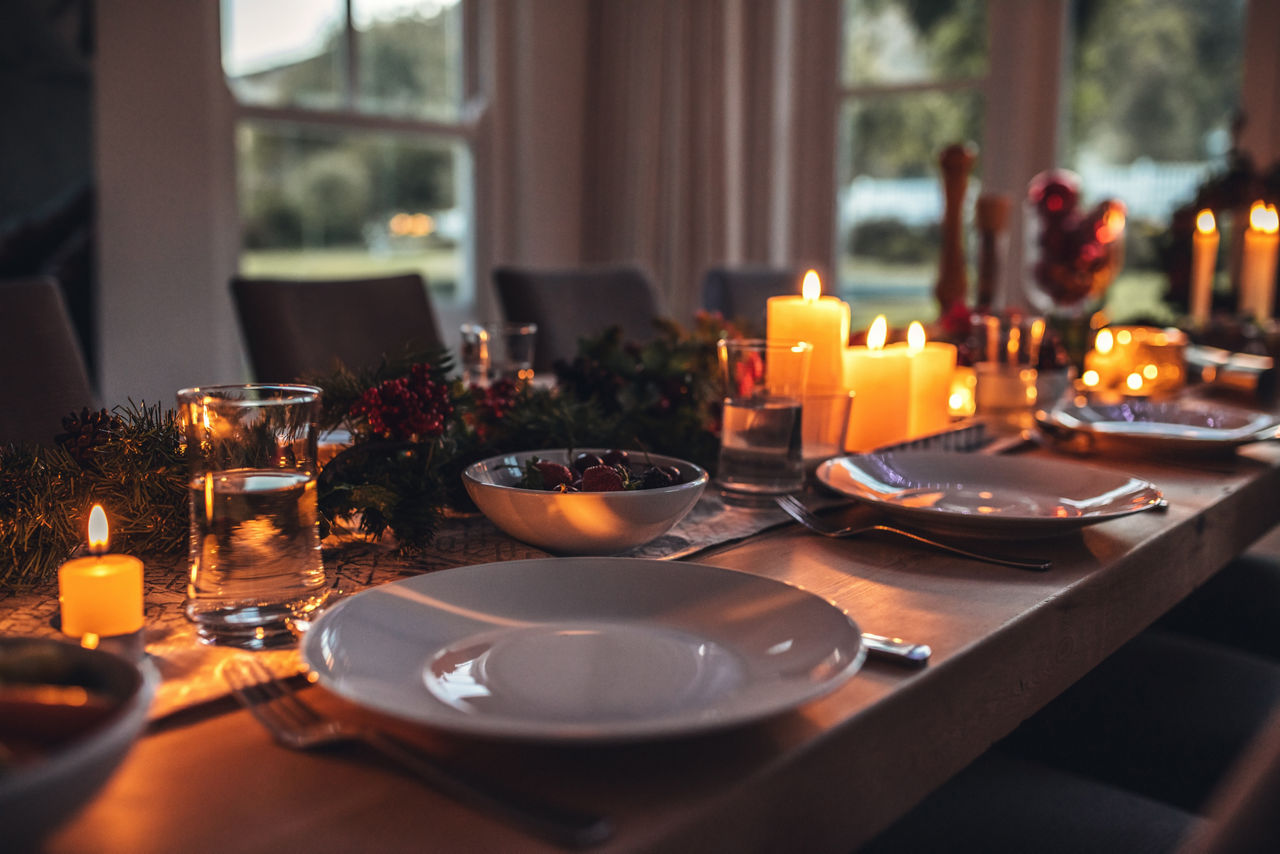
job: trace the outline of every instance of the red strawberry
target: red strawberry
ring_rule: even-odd
[[[572,484],[574,475],[567,466],[556,462],[540,460],[535,465],[543,479],[544,489],[553,489],[562,484]]]
[[[616,469],[605,465],[588,467],[582,474],[581,486],[582,492],[605,491],[620,491],[624,489],[622,477]]]

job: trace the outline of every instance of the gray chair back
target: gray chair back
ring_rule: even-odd
[[[716,267],[706,271],[702,284],[702,307],[708,311],[719,312],[725,319],[742,325],[749,334],[760,336],[765,334],[767,301],[770,297],[787,294],[800,294],[803,271],[780,268],[760,267]]]
[[[339,362],[353,371],[376,366],[384,356],[392,357],[442,347],[442,338],[423,277],[415,272],[385,277],[335,280],[299,280],[234,277],[230,286],[255,379],[262,382],[286,382],[332,372]]]
[[[1280,708],[1277,708],[1242,755],[1212,800],[1207,811],[1210,820],[1193,833],[1180,850],[1180,854],[1248,854],[1280,851]]]
[[[96,408],[98,404],[79,343],[58,284],[52,277],[37,277],[0,281],[0,443],[32,442],[53,445],[53,437],[61,431],[61,419],[86,407]]]
[[[655,335],[654,321],[661,316],[659,298],[647,276],[636,268],[622,267],[541,270],[504,266],[493,270],[494,283],[505,320],[538,324],[533,365],[536,372],[549,371],[556,360],[571,361],[577,353],[579,339],[598,335],[614,326],[620,327],[625,341],[645,342]]]

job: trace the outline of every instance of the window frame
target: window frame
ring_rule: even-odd
[[[355,24],[353,10],[354,0],[343,0],[343,43],[347,60],[342,95],[343,107],[334,109],[315,109],[293,106],[277,107],[239,102],[229,81],[231,133],[236,133],[244,122],[270,123],[282,127],[306,127],[343,132],[381,133],[411,138],[463,144],[467,153],[466,175],[460,190],[460,204],[464,209],[467,224],[466,239],[460,247],[461,267],[457,289],[446,306],[465,312],[477,302],[479,257],[482,242],[477,239],[479,218],[477,207],[486,147],[484,138],[491,101],[483,62],[488,55],[489,21],[481,0],[457,0],[461,11],[462,98],[456,121],[448,121],[361,111],[356,106],[359,78],[359,55],[361,36]],[[238,184],[239,168],[238,158],[234,168]],[[243,240],[238,253],[243,254]]]
[[[978,79],[986,105],[981,150],[983,192],[1000,192],[1020,201],[1031,176],[1059,164],[1065,135],[1059,106],[1070,80],[1070,0],[987,0],[988,45],[1002,45],[1000,50],[989,49],[986,78],[849,86],[841,79],[841,65],[835,65],[836,95],[832,108],[836,116],[847,99],[861,95],[889,95],[919,91],[954,91],[973,88]],[[1246,0],[1241,108],[1248,117],[1241,144],[1259,164],[1270,164],[1280,157],[1280,106],[1273,94],[1280,89],[1280,59],[1273,47],[1280,38],[1280,5],[1266,0]],[[1014,205],[1004,267],[996,298],[999,304],[1026,309],[1028,305],[1022,281],[1025,239],[1021,205]],[[832,211],[838,203],[839,167],[829,177]],[[833,232],[830,256],[835,270],[840,256],[838,234]],[[831,144],[838,153],[839,136]]]

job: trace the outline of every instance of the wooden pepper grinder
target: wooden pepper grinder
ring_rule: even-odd
[[[1007,229],[1012,205],[1012,199],[1006,195],[992,193],[979,195],[975,207],[975,216],[979,237],[978,279],[977,286],[976,309],[984,314],[989,311],[994,300],[1000,265],[1000,241],[1002,233]]]
[[[944,148],[939,157],[943,180],[944,210],[941,228],[941,246],[939,276],[935,286],[935,294],[944,317],[955,303],[964,303],[967,296],[967,277],[963,233],[963,207],[969,176],[977,156],[976,147],[971,144],[955,143]]]

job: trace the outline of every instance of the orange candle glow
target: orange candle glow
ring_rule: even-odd
[[[914,320],[908,327],[908,342],[892,345],[891,348],[905,348],[910,366],[910,393],[908,427],[908,439],[928,435],[946,430],[950,425],[949,399],[952,389],[952,379],[957,359],[957,349],[953,344],[927,341],[923,325]]]
[[[1219,248],[1220,237],[1212,211],[1206,209],[1200,211],[1196,220],[1196,228],[1193,238],[1193,254],[1190,296],[1190,318],[1193,324],[1200,326],[1206,325],[1210,317],[1214,274]]]
[[[1274,305],[1274,298],[1277,251],[1280,246],[1280,220],[1275,206],[1258,201],[1251,207],[1249,225],[1244,234],[1239,301],[1239,313],[1259,321],[1270,319]]]
[[[855,395],[846,441],[846,451],[863,452],[904,440],[908,434],[910,421],[911,367],[906,348],[884,348],[887,337],[887,321],[881,314],[874,321],[868,333],[866,346],[848,347],[845,352],[846,382]]]
[[[770,297],[766,305],[766,337],[771,340],[794,341],[806,341],[812,345],[807,387],[809,391],[826,393],[840,391],[843,385],[843,354],[849,339],[850,323],[850,306],[834,296],[822,296],[820,280],[815,270],[809,270],[805,275],[802,284],[802,294]]]
[[[100,505],[95,505],[91,512],[88,528],[90,556],[67,561],[58,569],[59,597],[63,633],[79,638],[91,635],[103,637],[129,634],[143,627],[143,562],[131,556],[107,553],[109,533],[106,517]]]

